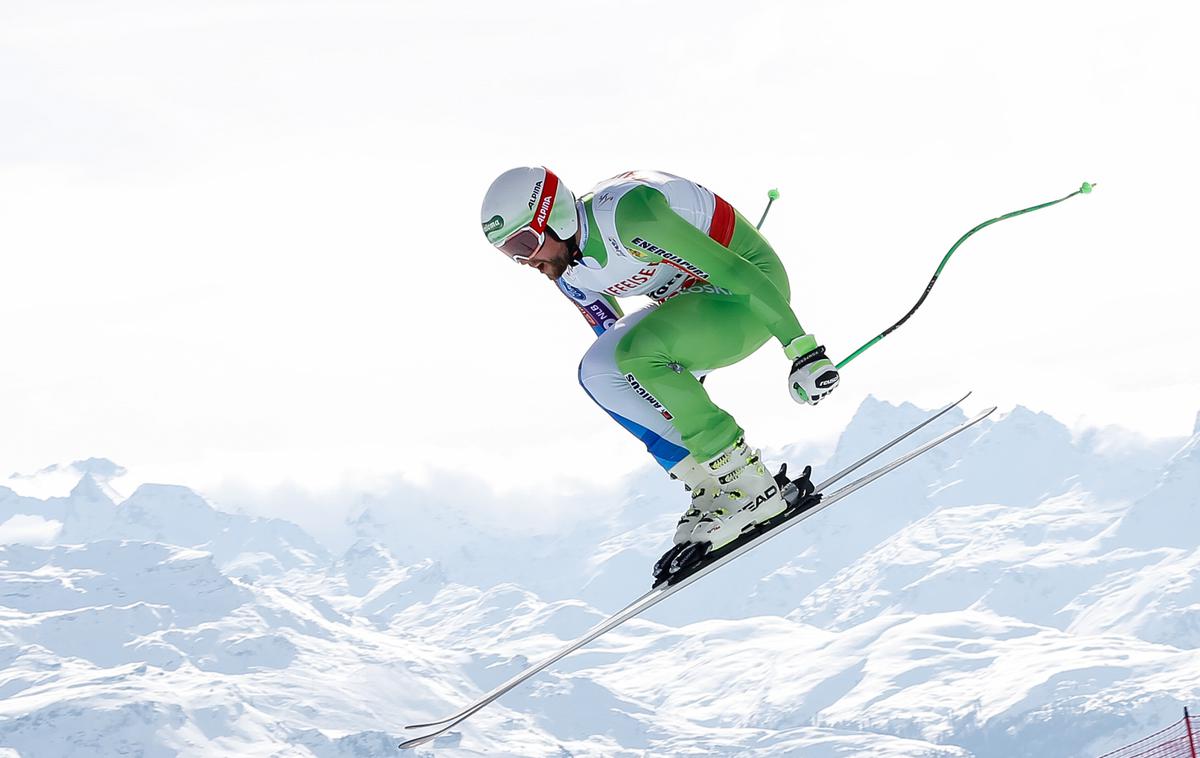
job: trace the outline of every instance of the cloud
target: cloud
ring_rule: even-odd
[[[606,487],[567,478],[515,488],[497,488],[485,478],[462,472],[431,469],[417,479],[402,474],[362,476],[347,473],[338,484],[314,488],[295,481],[271,487],[258,486],[251,480],[227,479],[199,490],[220,509],[253,516],[283,518],[298,524],[334,552],[343,550],[353,541],[363,536],[364,520],[393,524],[428,522],[434,513],[447,529],[468,528],[493,532],[497,535],[549,535],[568,530],[609,512],[628,495],[629,482],[623,479]],[[678,496],[681,509],[686,505],[682,488],[671,482],[656,467],[644,466],[635,475],[635,490],[664,489]]]
[[[52,543],[58,536],[64,526],[61,522],[53,520],[46,520],[40,516],[23,514],[16,514],[0,525],[0,544],[7,544],[20,543],[34,545],[44,545]]]

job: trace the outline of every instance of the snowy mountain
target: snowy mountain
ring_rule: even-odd
[[[584,649],[416,754],[544,756],[696,755],[953,757],[1094,756],[1177,720],[1183,705],[1200,701],[1200,421],[1188,440],[1146,442],[1114,429],[1077,435],[1046,415],[1018,407],[823,513]],[[599,520],[567,522],[560,531],[529,535],[471,526],[490,495],[481,487],[459,502],[431,492],[363,503],[346,517],[360,540],[336,555],[294,523],[221,512],[188,488],[144,483],[125,499],[114,484],[125,470],[101,458],[10,477],[0,491],[0,602],[0,756],[393,756],[406,724],[447,714],[639,594],[684,502],[678,486],[649,468],[632,476]],[[790,448],[767,454],[776,460],[814,461],[816,480],[925,416],[923,409],[867,400],[830,451]],[[924,440],[963,418],[956,411],[921,435]]]
[[[220,512],[191,490],[181,486],[144,484],[116,505],[113,488],[107,486],[110,476],[98,475],[96,471],[125,472],[122,468],[103,459],[91,459],[64,467],[51,466],[41,472],[59,474],[62,470],[83,472],[68,496],[42,499],[19,495],[12,488],[0,486],[0,536],[14,529],[10,522],[27,525],[41,522],[45,534],[59,544],[76,544],[102,540],[136,540],[194,547],[208,551],[225,572],[249,574],[323,564],[329,560],[328,552],[302,529],[292,523],[275,519],[260,519]],[[49,484],[40,475],[35,486],[42,488]],[[31,478],[15,475],[9,481]]]

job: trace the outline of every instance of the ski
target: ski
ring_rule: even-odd
[[[709,562],[700,565],[681,578],[672,577],[670,582],[660,583],[622,609],[603,621],[550,657],[525,669],[474,703],[453,715],[438,721],[409,725],[407,729],[416,729],[445,724],[440,730],[402,743],[401,748],[416,747],[444,733],[533,676],[602,635],[638,615],[717,568],[843,498],[980,422],[994,411],[992,407],[912,451],[889,462],[802,509],[788,520],[767,531],[757,533],[752,540],[720,554]],[[839,480],[871,459],[954,407],[955,403],[943,409],[866,458],[853,464],[827,481]]]
[[[629,610],[638,606],[666,587],[666,582],[656,584],[643,595],[590,629],[558,655],[524,669],[513,678],[489,692],[481,699],[461,710],[437,721],[409,724],[405,729],[421,729],[451,722],[450,726],[424,738],[406,741],[401,747],[414,747],[443,733],[455,724],[464,720],[478,710],[529,678],[572,652],[632,617],[623,615]],[[836,473],[816,486],[816,492],[822,493],[832,485],[850,475],[894,447],[947,414],[972,395],[970,391],[965,395],[930,414],[924,421],[891,439],[876,449]],[[784,498],[790,499],[798,495],[793,485],[789,491],[785,486]],[[685,576],[667,578],[667,582],[680,583]],[[797,513],[791,509],[785,512],[789,517],[796,517]],[[724,555],[731,551],[727,551],[716,556],[713,560],[719,560]],[[616,624],[610,625],[611,620],[619,618]],[[761,532],[754,536],[762,536]],[[693,568],[698,571],[699,566]]]
[[[415,724],[406,728],[415,729],[445,725],[435,731],[401,743],[400,748],[416,747],[442,735],[519,685],[601,636],[659,603],[690,584],[811,516],[886,475],[984,420],[997,409],[992,407],[909,452],[897,457],[831,493],[819,498],[811,498],[785,521],[757,534],[750,540],[698,566],[683,577],[659,584],[570,643],[550,657],[523,670],[456,714],[439,721]],[[954,403],[860,461],[841,471],[828,481],[838,481],[874,457],[943,414],[958,403]]]

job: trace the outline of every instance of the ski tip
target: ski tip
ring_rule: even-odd
[[[407,740],[399,744],[398,748],[403,750],[412,749],[428,742],[434,738],[437,734],[432,734]]]
[[[973,391],[969,389],[966,393],[956,400],[944,406],[938,411],[938,415],[945,413],[954,408],[959,406],[970,397]]]

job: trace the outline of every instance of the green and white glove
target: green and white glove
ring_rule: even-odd
[[[810,334],[793,339],[784,349],[785,355],[793,361],[788,381],[791,396],[796,402],[814,405],[835,389],[840,381],[840,375],[834,364],[827,358],[824,346],[818,345],[815,337]]]

